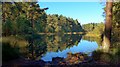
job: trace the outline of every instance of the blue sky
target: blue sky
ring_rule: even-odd
[[[49,9],[45,12],[48,14],[59,14],[60,15],[61,14],[67,17],[70,17],[74,19],[78,19],[78,21],[82,24],[91,23],[92,22],[96,23],[103,22],[104,21],[104,17],[102,15],[104,11],[102,8],[105,7],[101,4],[99,3],[101,2],[39,2],[40,6],[40,8],[43,8],[48,7]]]
[[[102,2],[100,1],[105,2],[108,0],[39,0],[37,1],[44,2]]]

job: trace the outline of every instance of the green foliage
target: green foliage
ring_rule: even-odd
[[[112,40],[111,40],[114,45],[115,42],[119,42],[120,40],[120,3],[118,2],[114,2],[113,5],[113,10],[112,8],[113,12],[112,17],[113,15],[112,24]]]
[[[119,2],[115,2],[114,4],[113,2],[113,27],[120,28],[120,3]]]
[[[41,32],[48,33],[58,33],[75,32],[79,32],[83,31],[83,30],[80,24],[77,19],[75,20],[72,18],[66,17],[62,15],[55,14],[51,15],[47,15],[44,10],[46,9],[41,9],[39,5],[35,2],[27,2],[29,3],[19,2],[9,3],[3,2],[5,3],[2,3],[4,8],[3,9],[3,24],[2,22],[3,26],[3,36],[16,35],[21,35],[26,34],[37,33]]]
[[[13,2],[15,3],[8,2],[10,3],[5,2],[1,4],[3,4],[3,12],[2,10],[3,14],[2,16],[3,18],[3,24],[2,22],[3,26],[3,36],[14,35],[20,34],[20,35],[24,34],[28,34],[34,32],[32,31],[37,32],[43,32],[43,31],[45,24],[46,20],[46,16],[47,16],[43,9],[40,9],[39,5],[35,2],[26,2],[28,3],[20,2]],[[43,28],[40,26],[43,25]]]
[[[86,32],[93,31],[94,27],[93,24],[95,23],[90,23],[82,25],[83,28]]]
[[[51,15],[47,15],[47,21],[46,30],[45,28],[46,32],[53,32],[57,33],[64,32],[62,33],[69,32],[83,32],[83,30],[80,24],[77,19],[75,20],[73,20],[73,18],[66,17],[62,15],[55,14]]]
[[[101,21],[101,23],[90,23],[82,25],[83,29],[87,32],[90,32],[96,34],[102,34],[104,30],[104,25]]]

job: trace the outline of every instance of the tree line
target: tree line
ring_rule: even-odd
[[[57,32],[55,33],[64,32],[62,33],[69,32],[82,32],[83,30],[81,25],[76,18],[76,20],[75,20],[72,18],[63,16],[63,15],[54,14],[52,15],[48,14],[50,15],[47,15],[47,23],[46,27],[45,32]]]
[[[90,23],[82,25],[82,29],[83,28],[85,32],[90,32],[96,34],[103,34],[104,28],[104,23],[102,22],[100,23]]]
[[[2,34],[3,36],[16,35],[20,35],[34,33],[38,33],[42,32],[47,33],[57,33],[64,32],[62,33],[67,32],[79,32],[83,31],[83,30],[80,23],[79,23],[77,19],[75,20],[72,18],[63,16],[63,15],[54,14],[52,15],[47,15],[45,11],[46,10],[49,8],[40,8],[40,5],[35,2],[3,2],[2,5]]]

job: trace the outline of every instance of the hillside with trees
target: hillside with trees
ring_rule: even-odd
[[[45,31],[46,32],[60,33],[60,32],[64,33],[69,32],[83,32],[84,31],[81,26],[82,25],[78,22],[77,18],[75,21],[73,18],[63,16],[63,15],[54,14],[52,15],[47,15],[47,21]]]
[[[82,25],[82,27],[87,34],[90,33],[88,34],[93,34],[96,35],[94,34],[98,35],[102,35],[104,30],[104,23],[102,22],[100,23],[90,23]]]
[[[22,2],[13,2],[15,3],[8,2],[10,3],[4,2],[3,4],[3,8],[4,7],[2,11],[3,13],[3,18],[2,22],[3,20],[2,27],[3,31],[2,32],[3,36],[18,35],[28,34],[35,33],[59,33],[63,32],[61,33],[72,32],[82,32],[83,30],[80,23],[79,23],[77,19],[75,20],[72,18],[66,17],[62,15],[52,14],[54,15],[47,15],[45,11],[46,10],[50,8],[40,8],[39,4],[38,4],[34,2],[33,2],[29,3],[31,2],[26,3]]]

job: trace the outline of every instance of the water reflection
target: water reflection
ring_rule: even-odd
[[[45,41],[47,44],[47,52],[56,52],[66,50],[64,49],[69,48],[75,45],[76,44],[77,46],[77,43],[81,40],[82,36],[80,35],[63,35],[61,36],[57,35],[49,35],[51,36],[47,36],[45,37]]]
[[[98,47],[97,43],[95,41],[91,42],[92,41],[84,40],[82,39],[82,35],[70,35],[67,34],[63,35],[40,35],[36,37],[35,36],[31,38],[28,39],[30,39],[29,42],[30,45],[28,47],[27,45],[26,52],[24,51],[23,53],[21,50],[21,52],[25,58],[29,60],[30,59],[35,60],[39,60],[41,59],[45,61],[51,61],[53,57],[62,57],[66,58],[67,57],[67,53],[69,52],[74,53],[80,52],[89,54],[90,55],[93,51],[97,49]]]
[[[95,62],[104,63],[111,63],[118,64],[120,61],[120,42],[112,42],[112,44],[109,51],[106,53],[101,49],[102,45],[102,39],[95,37],[88,37],[81,35],[38,35],[34,34],[32,35],[28,35],[25,37],[26,39],[29,43],[27,46],[24,46],[20,47],[16,45],[17,46],[14,46],[10,47],[10,44],[12,43],[2,43],[4,44],[3,49],[4,49],[3,52],[3,56],[5,57],[3,57],[5,60],[7,56],[9,60],[9,57],[14,58],[16,57],[14,56],[21,56],[27,60],[39,60],[41,59],[45,61],[52,61],[52,58],[57,57],[68,58],[68,53],[70,54],[74,54],[74,53],[78,54],[80,53],[84,53],[92,57],[95,61]],[[8,55],[10,52],[10,56]],[[10,42],[12,42],[11,40]],[[14,47],[14,49],[12,48]],[[68,59],[67,61],[69,61]]]
[[[69,48],[66,48],[66,49],[62,51],[54,52],[50,51],[52,52],[47,52],[41,59],[45,61],[52,61],[52,58],[55,57],[62,57],[66,58],[67,57],[67,53],[70,53],[68,52],[73,53],[80,53],[78,52],[89,54],[89,55],[95,50],[99,47],[98,46],[96,42],[90,42],[86,40],[82,40],[78,43],[74,44],[75,45]],[[76,44],[77,44],[77,45],[76,46]],[[62,47],[62,46],[61,45],[61,47]]]
[[[102,46],[102,39],[99,37],[95,37],[87,36],[83,36],[82,39],[93,42],[95,42],[100,46]]]

